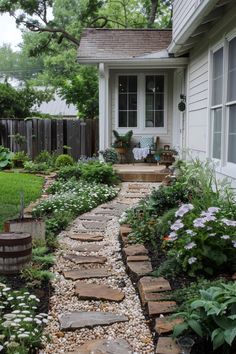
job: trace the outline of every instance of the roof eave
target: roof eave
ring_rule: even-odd
[[[152,66],[154,65],[158,67],[166,68],[170,68],[185,67],[188,63],[188,58],[157,58],[159,59],[153,58],[139,58],[121,59],[99,58],[82,58],[78,57],[77,59],[78,63],[82,64],[93,65],[98,65],[99,63],[103,63],[108,65],[109,66],[123,67],[124,66],[137,66],[141,65],[142,66],[144,65],[148,67],[148,66]]]

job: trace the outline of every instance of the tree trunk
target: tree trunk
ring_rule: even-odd
[[[149,25],[153,25],[154,21],[155,21],[158,5],[159,0],[151,0],[151,9],[149,17]]]

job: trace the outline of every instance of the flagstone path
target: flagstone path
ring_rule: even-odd
[[[149,321],[145,319],[139,298],[126,271],[122,258],[119,236],[119,225],[118,220],[121,215],[128,207],[133,205],[150,192],[151,188],[158,185],[149,183],[123,183],[117,198],[77,218],[71,226],[70,230],[62,232],[58,237],[61,246],[56,255],[56,261],[53,271],[55,275],[53,282],[54,292],[50,301],[50,314],[52,318],[45,329],[45,333],[51,335],[51,340],[40,353],[45,354],[87,354],[91,353],[114,354],[154,354],[153,337],[149,327]],[[146,272],[150,271],[148,264],[150,264],[148,256],[141,252],[141,256],[134,252],[131,245],[127,252],[130,268],[136,268],[139,256],[147,263],[146,268],[140,271]],[[153,314],[159,310],[155,306]],[[174,304],[169,304],[170,308]]]

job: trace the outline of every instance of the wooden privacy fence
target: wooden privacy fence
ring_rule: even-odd
[[[33,159],[43,150],[60,154],[67,151],[75,160],[82,156],[90,157],[98,152],[98,119],[94,120],[90,119],[83,122],[77,119],[43,119],[33,118],[28,120],[16,119],[0,119],[0,145],[7,147],[13,152],[24,151]],[[19,146],[14,138],[15,134],[20,134],[26,140]],[[62,147],[65,146],[71,147],[68,150]]]

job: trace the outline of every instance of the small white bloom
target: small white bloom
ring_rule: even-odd
[[[190,257],[188,260],[188,262],[190,265],[196,262],[197,260],[197,258],[195,257]]]

